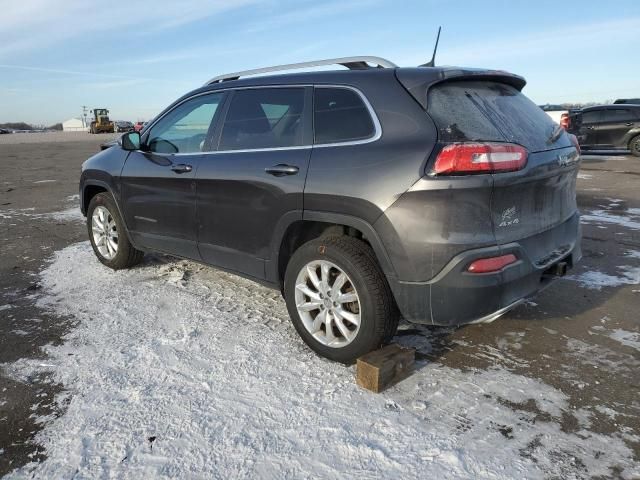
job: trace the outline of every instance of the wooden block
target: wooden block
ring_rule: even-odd
[[[390,344],[378,350],[365,354],[357,360],[356,371],[356,381],[358,385],[374,392],[378,393],[408,376],[414,364],[415,358],[415,349],[402,347],[396,344]]]

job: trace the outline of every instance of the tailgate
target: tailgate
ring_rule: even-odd
[[[579,156],[574,146],[560,149],[540,152],[530,154],[525,169],[517,172],[494,174],[494,182],[491,209],[497,244],[504,244],[525,239],[546,231],[549,235],[539,235],[530,245],[526,245],[528,253],[534,263],[538,263],[570,249],[576,236],[564,237],[553,228],[565,222],[577,213],[576,192],[576,180],[579,167]]]
[[[549,116],[513,86],[493,81],[463,80],[435,85],[429,90],[428,111],[438,128],[440,142],[447,144],[459,142],[494,142],[516,144],[527,148],[527,163],[520,171],[492,173],[493,185],[490,209],[497,244],[505,244],[526,239],[547,231],[548,235],[537,236],[532,252],[528,252],[534,263],[567,246],[567,240],[552,232],[563,230],[553,228],[566,221],[577,213],[576,198],[576,179],[579,166],[579,153],[566,132],[558,127]]]

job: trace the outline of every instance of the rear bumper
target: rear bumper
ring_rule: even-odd
[[[519,241],[503,245],[465,251],[456,256],[431,280],[424,282],[405,282],[390,278],[390,283],[399,308],[404,318],[411,322],[438,325],[456,325],[491,321],[545,288],[567,268],[571,268],[581,259],[579,214],[575,214],[568,220],[552,229]],[[508,266],[499,272],[483,274],[472,274],[467,272],[468,265],[476,259],[503,255],[512,253],[518,258],[517,262]],[[543,248],[552,243],[553,248]]]

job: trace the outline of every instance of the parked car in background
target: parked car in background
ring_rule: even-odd
[[[555,122],[561,126],[566,129],[568,128],[569,116],[569,110],[561,105],[556,105],[546,104],[539,107]]]
[[[115,127],[115,132],[118,133],[123,132],[121,133],[127,132],[134,131],[134,125],[132,122],[126,121],[114,121],[115,124],[114,129]]]
[[[135,123],[133,127],[134,127],[134,131],[139,132],[146,126],[148,122],[143,122],[139,121]]]
[[[634,156],[640,156],[640,105],[626,104],[615,104],[590,107],[585,108],[572,114],[570,119],[568,131],[577,137],[581,148],[585,150],[629,150]]]
[[[0,129],[0,134],[9,134],[13,133],[12,130],[1,128]]]
[[[630,98],[628,99],[618,99],[614,101],[614,104],[631,104],[640,105],[640,98]]]
[[[561,276],[581,258],[579,217],[575,189],[580,157],[575,138],[557,125],[521,92],[526,82],[522,77],[501,71],[447,67],[402,68],[378,57],[352,57],[297,64],[294,69],[341,64],[350,70],[318,71],[257,77],[253,74],[293,69],[291,65],[223,75],[180,98],[161,113],[141,133],[125,133],[116,144],[83,162],[79,194],[91,244],[99,261],[113,269],[128,268],[141,261],[145,251],[159,251],[209,264],[247,277],[282,291],[295,330],[315,352],[333,360],[349,363],[393,338],[400,316],[416,324],[447,325],[493,321]]]

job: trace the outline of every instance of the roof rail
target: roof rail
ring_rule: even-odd
[[[226,81],[239,79],[241,77],[266,73],[288,70],[308,68],[327,65],[341,65],[346,67],[351,70],[374,68],[395,68],[398,66],[384,58],[373,56],[355,56],[353,57],[344,57],[306,62],[282,65],[243,71],[217,76],[205,83],[205,86]],[[371,68],[369,63],[376,66]]]

